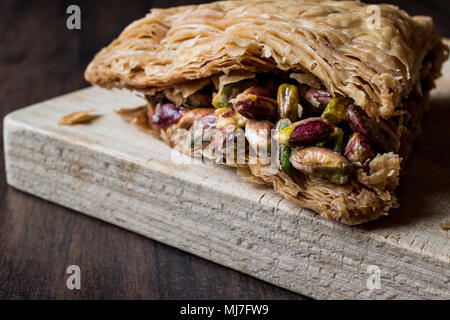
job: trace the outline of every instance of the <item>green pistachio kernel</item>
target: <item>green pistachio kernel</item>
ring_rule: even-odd
[[[279,153],[278,157],[280,165],[281,170],[286,174],[289,176],[294,176],[296,172],[295,168],[291,165],[290,158],[292,149],[290,146],[286,146],[280,143],[279,148]],[[285,128],[291,124],[291,121],[288,119],[281,119],[278,123],[276,127],[277,131],[283,130]]]
[[[212,103],[215,108],[219,108],[232,107],[232,103],[231,100],[248,88],[255,84],[255,79],[246,79],[235,83],[231,83],[224,85],[222,89],[218,93],[214,95]]]
[[[347,110],[348,106],[352,103],[352,99],[339,97],[331,99],[323,113],[322,118],[326,120],[331,124],[334,124],[339,122],[348,120]]]
[[[302,108],[299,101],[299,91],[296,85],[286,84],[279,85],[277,97],[278,110],[278,114],[280,118],[286,118],[295,123],[299,115],[299,109]]]

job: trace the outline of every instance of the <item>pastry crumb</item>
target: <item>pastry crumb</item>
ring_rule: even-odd
[[[449,230],[450,228],[450,221],[444,221],[440,223],[439,226],[441,229],[445,230]]]
[[[139,106],[141,107],[131,108],[124,108],[117,110],[115,110],[115,114],[116,113],[120,115],[130,115],[130,114],[134,115],[143,111],[146,107],[147,106]]]
[[[94,119],[99,117],[99,115],[91,114],[97,111],[95,110],[88,110],[86,111],[81,111],[72,113],[62,117],[58,124],[62,126],[70,126],[78,124],[85,123],[92,121]]]

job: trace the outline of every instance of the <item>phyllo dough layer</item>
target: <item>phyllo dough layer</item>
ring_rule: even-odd
[[[381,16],[379,28],[371,24],[374,11],[365,4],[354,1],[312,3],[307,1],[228,1],[196,6],[186,6],[167,9],[155,9],[144,18],[133,23],[108,47],[100,52],[86,71],[86,78],[92,83],[106,88],[117,87],[148,89],[154,87],[166,87],[189,80],[203,79],[233,70],[248,70],[254,72],[287,71],[310,72],[319,78],[330,92],[351,97],[372,116],[390,117],[403,96],[408,94],[417,78],[422,61],[426,54],[440,39],[434,34],[432,19],[425,17],[411,17],[394,6],[378,4]]]

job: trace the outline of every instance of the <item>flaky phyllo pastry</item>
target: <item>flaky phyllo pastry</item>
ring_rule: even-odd
[[[340,2],[308,1],[231,1],[166,9],[155,9],[144,18],[133,23],[109,46],[97,55],[86,71],[86,79],[95,85],[107,88],[126,88],[145,95],[149,106],[131,110],[119,110],[120,114],[165,140],[169,145],[193,156],[200,156],[237,167],[238,173],[250,182],[270,185],[287,199],[319,213],[324,217],[348,224],[357,224],[376,219],[398,206],[394,191],[398,185],[401,166],[420,130],[420,122],[427,105],[430,91],[448,54],[448,49],[435,33],[432,20],[427,17],[411,17],[396,7],[387,5],[370,6],[354,1]],[[233,143],[243,138],[245,146],[241,159],[237,156],[239,143]],[[219,161],[232,154],[231,161]]]

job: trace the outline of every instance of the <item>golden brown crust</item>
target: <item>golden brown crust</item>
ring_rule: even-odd
[[[390,117],[403,98],[410,91],[418,76],[422,61],[427,52],[441,40],[434,32],[432,20],[426,17],[411,17],[394,6],[384,5],[370,6],[354,1],[288,1],[231,1],[166,9],[155,9],[144,18],[133,23],[111,45],[100,52],[86,70],[86,79],[96,85],[107,87],[123,87],[147,91],[156,88],[166,88],[189,81],[213,77],[235,70],[246,70],[254,72],[277,71],[310,71],[325,84],[329,91],[351,97],[372,116]],[[379,28],[370,24],[374,13],[379,8],[381,16]]]

